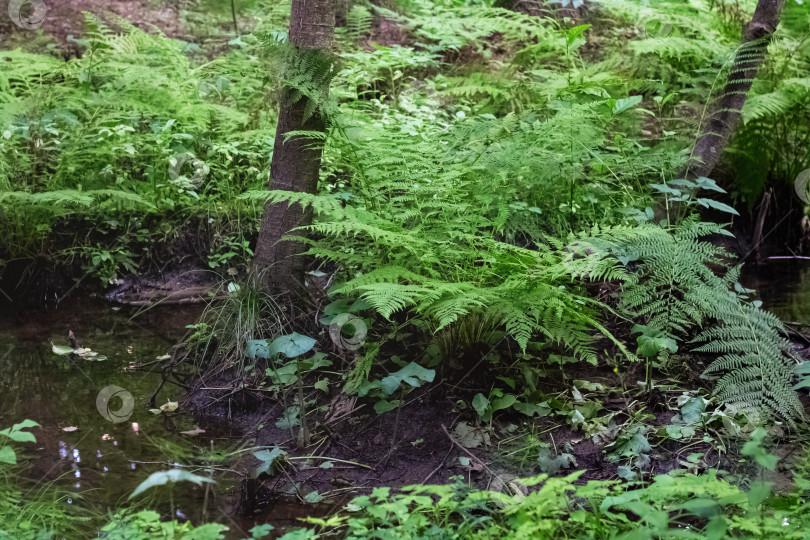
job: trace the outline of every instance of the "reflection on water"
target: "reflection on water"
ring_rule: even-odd
[[[62,304],[58,309],[0,313],[0,429],[27,418],[41,423],[42,429],[33,429],[38,443],[26,447],[32,463],[27,475],[37,483],[53,482],[79,495],[82,503],[104,513],[116,507],[127,506],[127,498],[137,485],[153,472],[167,469],[175,463],[200,463],[201,450],[229,444],[228,434],[207,432],[193,437],[178,433],[197,428],[192,419],[179,416],[171,418],[150,413],[149,399],[158,387],[162,378],[160,374],[136,369],[137,365],[155,361],[185,334],[185,325],[195,323],[200,311],[173,309],[169,312],[154,309],[130,322],[128,314],[101,303],[74,300],[70,305]],[[135,404],[130,417],[117,423],[104,419],[97,407],[97,396],[102,389],[111,385],[120,386],[132,395]],[[184,484],[173,491],[178,511],[196,521],[202,508],[203,490]],[[54,355],[51,344],[68,346],[68,333],[71,329],[82,345],[108,357],[106,361],[99,362]],[[157,405],[182,398],[184,389],[167,382],[156,396]],[[108,408],[114,412],[124,406],[120,397],[112,397]],[[209,505],[209,518],[219,519],[217,504]],[[221,495],[230,489],[220,480],[215,490]]]
[[[746,287],[756,289],[757,293],[756,298],[763,301],[763,305],[783,321],[793,322],[810,325],[810,261],[802,261],[785,259],[771,261],[758,267],[754,265],[747,265],[743,267],[741,282]]]

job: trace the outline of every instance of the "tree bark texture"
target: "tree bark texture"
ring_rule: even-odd
[[[299,192],[316,193],[322,154],[322,145],[308,138],[294,137],[287,140],[287,133],[294,131],[325,131],[324,119],[317,110],[307,118],[305,112],[308,98],[295,99],[293,90],[285,87],[282,91],[271,169],[270,189]],[[261,272],[263,284],[273,293],[290,292],[299,289],[303,282],[304,261],[300,255],[306,247],[298,242],[281,240],[297,227],[310,225],[312,221],[312,210],[304,211],[300,205],[268,202],[265,206],[253,262],[253,272]],[[289,42],[297,51],[304,52],[316,50],[328,51],[332,47],[335,27],[335,0],[292,0],[289,33]]]
[[[705,123],[701,134],[696,143],[685,171],[682,177],[692,179],[703,176],[709,176],[719,160],[729,140],[741,118],[741,112],[753,83],[765,58],[770,40],[779,23],[784,0],[759,0],[752,19],[743,37],[743,42],[736,54],[722,95],[719,99],[714,112]]]

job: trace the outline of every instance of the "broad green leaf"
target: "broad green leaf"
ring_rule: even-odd
[[[137,486],[137,487],[129,497],[131,499],[153,487],[184,481],[191,482],[199,486],[205,483],[215,483],[211,478],[200,476],[181,469],[173,469],[168,471],[163,471],[152,473],[147,479]]]
[[[700,422],[703,412],[705,412],[705,403],[703,398],[698,397],[693,397],[686,402],[681,408],[681,418],[684,423],[690,425],[696,424]]]
[[[251,537],[255,540],[264,538],[270,535],[272,530],[274,530],[273,526],[268,524],[264,524],[255,526],[249,530]]]
[[[16,464],[16,452],[10,447],[7,446],[0,448],[0,463]]]
[[[536,404],[532,403],[527,403],[517,402],[513,404],[513,408],[524,415],[542,417],[548,416],[552,411],[550,407],[545,402]]]
[[[553,456],[551,450],[548,448],[541,448],[538,457],[538,464],[542,472],[549,474],[555,474],[564,468],[569,468],[577,465],[576,459],[570,453],[562,453],[556,456]]]
[[[629,96],[631,97],[614,100],[616,101],[612,106],[612,112],[614,115],[625,111],[633,107],[638,104],[642,101],[642,96]]]
[[[377,414],[382,414],[386,412],[390,412],[398,407],[400,403],[400,400],[394,400],[390,401],[383,399],[376,401],[374,409]]]
[[[316,340],[310,337],[301,335],[297,333],[281,336],[273,340],[269,346],[269,352],[271,356],[278,354],[284,354],[287,358],[293,358],[309,352],[314,347]]]
[[[486,413],[489,406],[489,400],[481,393],[477,393],[474,397],[472,401],[472,405],[480,417],[484,417]]]
[[[265,372],[267,377],[269,377],[274,384],[288,385],[292,384],[298,380],[298,370],[295,360],[282,365],[279,369],[267,368]]]
[[[716,209],[720,211],[728,213],[739,216],[739,213],[732,207],[724,203],[711,199],[699,198],[701,199],[696,199],[698,203],[704,206]]]
[[[277,337],[271,343],[266,340],[252,340],[248,342],[247,353],[250,358],[256,358],[269,359],[274,357],[279,354],[283,354],[289,358],[293,358],[309,352],[316,343],[315,339],[295,333]]]
[[[633,435],[616,443],[614,452],[621,456],[637,456],[651,452],[651,446],[645,435],[641,430],[637,430]]]
[[[261,462],[254,470],[252,474],[253,479],[259,477],[262,473],[271,474],[276,462],[282,460],[287,456],[286,452],[278,447],[275,447],[270,450],[265,449],[254,453],[253,455]]]
[[[763,427],[759,427],[751,433],[751,439],[744,444],[741,450],[741,454],[752,458],[761,466],[769,470],[775,470],[778,461],[778,457],[768,452],[765,447],[764,440],[766,433]]]
[[[587,29],[591,27],[590,23],[573,27],[568,30],[566,34],[566,44],[569,46],[573,45],[575,41],[581,37]]]
[[[664,184],[658,184],[654,183],[649,185],[660,192],[675,195],[677,196],[682,194],[681,190],[676,189]]]
[[[507,394],[502,397],[492,400],[491,405],[491,409],[493,413],[500,410],[506,409],[512,406],[517,400],[516,396],[512,394]]]
[[[283,429],[287,429],[299,426],[300,422],[299,414],[300,414],[300,406],[289,406],[284,412],[280,418],[275,423],[276,427]]]
[[[15,424],[10,428],[7,428],[3,430],[0,430],[0,434],[9,438],[16,442],[37,442],[35,437],[32,433],[25,431],[21,431],[24,429],[34,427],[40,427],[39,423],[27,419],[19,423]]]
[[[715,180],[705,177],[698,177],[695,182],[697,186],[701,189],[712,190],[721,193],[726,193],[726,190],[720,187],[716,184]]]
[[[392,395],[399,387],[402,382],[413,387],[419,387],[421,382],[433,382],[435,375],[435,370],[427,369],[413,362],[411,362],[400,370],[386,377],[381,380],[381,388],[388,396]]]
[[[270,358],[269,350],[269,346],[267,340],[252,340],[248,341],[247,346],[247,354],[249,358],[253,359],[257,358],[266,359]]]
[[[657,357],[660,352],[665,349],[671,352],[677,352],[678,348],[677,342],[673,339],[667,336],[662,332],[658,332],[646,327],[642,327],[645,333],[637,338],[638,347],[637,354],[644,357],[651,358]],[[635,332],[640,325],[637,325],[633,328]]]

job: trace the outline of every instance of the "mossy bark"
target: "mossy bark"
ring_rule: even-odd
[[[285,88],[282,92],[271,170],[270,190],[316,193],[322,154],[322,146],[305,137],[288,137],[289,133],[295,131],[325,131],[324,119],[317,110],[312,114],[307,115],[307,98],[298,99],[293,89]],[[304,261],[301,255],[305,247],[299,242],[281,240],[296,228],[309,225],[312,221],[312,210],[303,210],[300,205],[283,203],[269,203],[265,206],[253,263],[253,271],[261,273],[263,281],[269,290],[276,293],[284,293],[300,290],[303,281]],[[303,53],[314,51],[330,52],[334,38],[336,0],[293,0],[289,31],[289,42],[297,50]]]

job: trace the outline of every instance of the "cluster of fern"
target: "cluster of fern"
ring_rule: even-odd
[[[316,221],[297,238],[310,246],[308,254],[333,263],[341,270],[331,294],[362,298],[387,319],[402,313],[423,320],[434,333],[477,320],[503,329],[524,349],[531,340],[549,341],[587,361],[596,362],[595,333],[614,339],[599,320],[608,307],[589,297],[584,286],[588,280],[623,282],[618,312],[656,334],[678,342],[701,341],[696,353],[723,353],[707,368],[706,375],[719,373],[718,399],[793,422],[802,414],[792,383],[792,352],[781,340],[779,322],[734,291],[738,273],[717,271],[729,263],[725,253],[705,237],[725,233],[723,227],[691,217],[672,224],[651,224],[647,214],[632,209],[650,204],[648,183],[675,175],[687,158],[692,124],[656,145],[641,145],[626,134],[638,129],[637,100],[619,95],[621,77],[604,63],[583,63],[580,53],[588,27],[560,28],[551,20],[529,22],[523,15],[496,9],[439,8],[430,21],[418,1],[404,14],[368,6],[352,8],[347,29],[339,35],[341,62],[329,111],[330,129],[327,139],[313,138],[313,144],[325,144],[320,194],[256,191],[245,194],[244,199],[299,204],[315,209]],[[690,25],[692,13],[685,7],[671,21],[675,31],[653,43],[648,35],[632,46],[640,58],[653,54],[684,71],[706,64],[721,66],[731,57],[733,32],[715,29],[699,37]],[[391,19],[426,40],[417,47],[379,47],[353,53],[350,44],[370,40],[370,14]],[[483,56],[480,68],[455,79],[443,74],[453,70],[454,52],[468,47]],[[695,79],[689,91],[697,101],[709,99],[717,80]],[[497,34],[503,41],[503,57],[493,60],[488,39]],[[680,201],[727,209],[721,202],[685,197]],[[611,3],[603,8],[615,11],[628,4]],[[641,79],[639,89],[656,92]],[[758,344],[757,354],[746,352],[752,343]],[[659,99],[659,114],[665,115],[664,100]]]
[[[84,57],[67,62],[12,50],[0,76],[0,118],[7,127],[0,138],[0,258],[33,256],[66,224],[84,223],[91,251],[74,247],[64,253],[86,257],[133,232],[142,244],[165,242],[175,224],[229,224],[211,235],[223,244],[249,246],[264,200],[312,206],[317,221],[300,233],[311,254],[339,268],[332,294],[362,297],[384,317],[415,316],[435,333],[476,319],[502,328],[522,347],[539,338],[595,363],[595,333],[609,335],[599,316],[609,308],[587,295],[588,280],[622,282],[619,313],[671,340],[705,340],[699,351],[722,354],[707,370],[720,373],[719,398],[792,419],[799,410],[791,389],[791,353],[781,340],[779,324],[733,290],[736,274],[716,271],[728,261],[705,237],[723,228],[691,219],[670,225],[650,224],[637,209],[654,205],[649,184],[674,178],[688,158],[695,130],[739,42],[739,28],[721,21],[710,5],[599,0],[590,27],[488,6],[412,0],[385,8],[360,1],[345,8],[345,25],[337,31],[336,56],[301,55],[285,45],[284,20],[273,10],[261,32],[234,40],[227,56],[196,65],[192,46],[137,30],[123,20],[113,29],[90,15]],[[265,192],[273,140],[275,92],[282,82],[314,112],[316,106],[327,117],[328,133],[293,133],[325,147],[319,194]],[[799,76],[807,60],[800,26],[807,9],[791,6],[770,81],[761,81],[747,113],[747,129],[799,111],[806,80]],[[409,38],[401,44],[376,44],[381,20]],[[597,54],[586,42],[595,30],[618,38]],[[797,152],[804,128],[796,125],[788,147]],[[626,44],[634,57],[629,65],[617,51]],[[717,320],[723,323],[708,334],[699,330]]]
[[[689,342],[693,353],[712,356],[703,374],[710,378],[718,378],[714,391],[719,402],[729,403],[752,418],[767,416],[795,424],[804,414],[793,384],[798,357],[794,347],[786,338],[782,323],[772,314],[761,308],[761,302],[750,299],[752,291],[739,284],[740,265],[721,272],[729,260],[723,250],[706,239],[707,235],[725,233],[722,227],[688,218],[676,226],[645,224],[630,228],[622,227],[601,231],[595,241],[584,242],[592,253],[615,258],[632,268],[621,295],[620,310],[643,326],[644,336],[660,336],[678,343]],[[659,356],[667,357],[669,350],[663,347]]]
[[[267,183],[269,168],[266,157],[272,152],[275,115],[256,111],[256,104],[264,105],[271,85],[266,76],[263,49],[255,39],[251,49],[261,57],[250,56],[238,48],[229,57],[229,67],[240,71],[239,79],[220,68],[222,61],[195,68],[186,44],[140,30],[121,18],[113,26],[87,14],[83,56],[66,62],[45,54],[30,54],[20,49],[3,52],[4,64],[0,79],[0,259],[29,258],[43,255],[69,261],[78,256],[81,263],[91,265],[92,253],[126,245],[131,258],[138,259],[153,246],[168,242],[190,219],[215,237],[239,234],[240,220],[255,218],[256,210],[235,198],[244,191]]]

